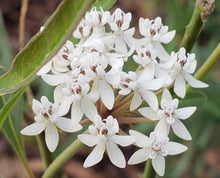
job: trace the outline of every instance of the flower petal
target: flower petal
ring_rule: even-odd
[[[52,60],[51,60],[43,66],[37,73],[37,75],[39,75],[40,76],[49,72],[52,66]]]
[[[166,78],[164,77],[160,77],[160,78],[149,80],[143,80],[140,84],[141,88],[146,89],[153,90],[157,90],[163,86],[166,80]]]
[[[173,142],[169,142],[166,144],[166,148],[167,150],[169,155],[175,155],[185,152],[188,148],[184,145],[179,143]]]
[[[110,141],[106,143],[106,147],[110,161],[116,166],[120,168],[124,168],[126,165],[125,159],[123,154],[122,152],[117,145]]]
[[[186,84],[184,79],[182,75],[178,75],[175,81],[174,86],[174,91],[176,95],[182,98],[184,98],[184,97],[186,93]]]
[[[40,123],[36,122],[26,127],[20,131],[21,134],[26,135],[32,136],[40,134],[45,128],[45,124],[44,122]]]
[[[99,89],[101,90],[99,90],[101,97],[102,100],[104,105],[110,110],[113,108],[114,102],[114,93],[112,89],[109,85],[105,80],[101,80],[100,83],[100,87]]]
[[[162,94],[162,99],[168,100],[166,101],[170,103],[173,101],[172,98],[172,97],[168,89],[166,88],[165,88]]]
[[[46,144],[50,152],[54,152],[57,146],[59,141],[59,137],[58,132],[56,128],[52,123],[48,121],[46,124],[45,134],[45,138]]]
[[[92,101],[87,97],[83,97],[83,99],[81,101],[81,106],[83,111],[87,117],[88,117],[91,121],[93,117],[98,114],[97,109]]]
[[[166,137],[168,135],[170,128],[171,127],[167,124],[166,119],[161,119],[157,124],[154,130],[155,132],[164,137]]]
[[[155,50],[156,48],[157,54],[159,58],[160,59],[164,61],[166,61],[170,58],[168,53],[167,52],[161,44],[160,42],[155,42],[154,46]]]
[[[145,100],[152,109],[156,111],[157,109],[158,111],[158,100],[156,94],[149,90],[144,90],[140,88],[139,91],[144,100]]]
[[[104,151],[105,151],[105,145],[100,143],[99,144],[98,143],[90,154],[89,154],[84,163],[83,166],[85,168],[92,166],[96,164],[102,160]]]
[[[163,176],[165,172],[165,158],[162,156],[158,154],[155,159],[152,160],[152,165],[154,169],[159,176]]]
[[[55,122],[56,126],[63,130],[63,131],[68,132],[74,132],[78,131],[82,129],[82,127],[78,122],[74,122],[73,120],[63,117],[58,117]]]
[[[178,114],[177,113],[177,117],[180,119],[184,119],[183,120],[188,118],[196,111],[197,107],[184,107],[186,108],[181,108],[176,110]]]
[[[160,119],[156,112],[151,108],[149,107],[146,107],[138,109],[138,113],[139,111],[140,113],[141,114],[145,117],[152,120],[159,120]]]
[[[42,105],[38,100],[34,99],[33,98],[32,104],[32,108],[35,114],[37,115],[41,112],[42,106]]]
[[[69,112],[70,105],[72,104],[73,100],[74,99],[70,96],[71,97],[65,97],[61,103],[60,104],[59,110],[57,114],[59,116],[63,116]]]
[[[209,85],[203,82],[198,80],[189,74],[185,74],[184,76],[186,81],[190,84],[189,85],[195,88],[204,88],[209,86]]]
[[[129,134],[134,137],[135,141],[134,142],[140,147],[148,147],[151,142],[150,138],[147,136],[137,131],[133,130],[129,130]]]
[[[55,86],[59,84],[64,83],[64,82],[69,80],[71,78],[67,75],[65,74],[53,75],[49,74],[45,74],[41,76],[44,81],[48,84],[52,86]]]
[[[80,101],[77,101],[73,103],[71,109],[71,119],[75,122],[79,122],[82,118],[84,113],[83,112]]]
[[[141,95],[136,91],[134,91],[134,95],[131,102],[130,107],[130,111],[134,111],[136,109],[141,105],[142,101]]]
[[[162,43],[168,44],[174,37],[176,32],[174,29],[173,31],[167,32],[165,35],[161,36],[160,41]]]
[[[131,165],[138,164],[145,161],[149,158],[149,151],[146,150],[148,149],[143,149],[145,148],[141,149],[140,149],[133,154],[128,161],[128,164]]]
[[[119,144],[121,146],[128,146],[132,144],[133,142],[134,144],[134,138],[130,136],[126,135],[115,135],[110,138],[110,140],[116,144]]]
[[[92,101],[95,102],[99,99],[99,80],[95,80],[92,86],[90,93],[88,94],[89,98],[91,98]]]
[[[192,138],[189,132],[185,126],[181,121],[178,120],[180,119],[176,119],[174,123],[173,125],[172,123],[172,128],[174,133],[179,137],[185,140],[192,140]]]
[[[54,98],[55,102],[56,102],[60,103],[63,99],[64,95],[63,96],[63,91],[62,91],[65,85],[63,84],[61,84],[57,86],[54,90]]]
[[[80,134],[82,135],[78,135],[78,139],[86,145],[91,147],[95,146],[98,142],[98,140],[96,136],[88,134]]]

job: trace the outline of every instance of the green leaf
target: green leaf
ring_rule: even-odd
[[[21,128],[21,125],[23,121],[22,109],[24,108],[20,107],[21,106],[23,105],[23,98],[20,98],[19,103],[18,101],[16,105],[13,109],[12,118],[10,114],[7,119],[5,121],[2,128],[3,131],[5,136],[6,136],[9,141],[14,149],[21,158],[24,155],[23,148],[21,140],[21,136],[20,132]]]
[[[2,67],[0,69],[0,75],[1,75],[7,71],[9,69],[11,61],[10,61],[12,58],[11,49],[8,41],[7,34],[4,27],[1,11],[0,12],[0,35],[1,33],[0,38],[0,64]]]
[[[109,1],[105,0],[96,0],[96,1],[93,5],[92,7],[96,7],[98,10],[100,7],[104,10],[107,10],[111,8],[115,3],[117,0],[107,0]]]
[[[13,92],[17,90],[30,80],[31,80],[37,71],[54,56],[57,51],[65,42],[71,35],[74,29],[77,25],[83,15],[88,9],[93,1],[94,0],[67,0],[63,2],[47,22],[43,31],[36,34],[30,41],[26,46],[15,58],[12,67],[9,72],[0,77],[0,94],[4,94]]]
[[[179,109],[180,107],[195,106],[200,106],[206,102],[207,101],[207,97],[204,93],[200,91],[194,91],[196,90],[192,91],[187,92],[187,93],[183,100],[180,100],[179,105]]]
[[[0,111],[0,131],[5,120],[9,114],[11,110],[22,95],[25,91],[28,85],[26,85],[14,94],[10,96],[10,97],[4,105]]]

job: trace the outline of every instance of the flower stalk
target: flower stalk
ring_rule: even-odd
[[[184,47],[188,53],[189,52],[190,52],[197,38],[201,31],[204,27],[208,17],[213,11],[214,9],[214,0],[206,0],[204,1],[200,0],[196,0],[195,7],[192,16],[184,34],[184,36],[181,42],[180,47]]]
[[[53,175],[57,175],[56,174],[65,163],[73,156],[84,146],[82,142],[79,141],[79,139],[77,139],[63,151],[50,165],[46,170],[42,177],[43,178],[50,178],[55,176]],[[86,130],[85,132],[87,132]]]
[[[148,162],[147,160],[145,168],[143,178],[154,178],[155,176],[155,172],[152,166],[152,165],[151,161],[152,163],[151,159],[148,159]]]

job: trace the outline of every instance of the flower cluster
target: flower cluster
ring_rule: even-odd
[[[48,148],[52,152],[56,149],[58,142],[58,136],[57,127],[66,132],[76,132],[82,128],[80,122],[84,116],[90,120],[93,124],[89,126],[89,134],[78,135],[78,138],[86,145],[95,147],[84,163],[84,167],[89,167],[101,161],[105,150],[113,164],[121,168],[126,167],[126,162],[123,154],[117,145],[126,146],[136,143],[141,149],[134,153],[129,160],[127,164],[136,164],[152,158],[152,164],[156,172],[161,176],[165,173],[165,164],[164,157],[168,155],[173,155],[181,153],[187,149],[184,145],[169,141],[168,135],[171,129],[179,137],[186,140],[191,140],[190,134],[184,125],[180,120],[184,120],[190,117],[195,111],[197,107],[187,107],[178,109],[178,98],[173,99],[167,87],[173,85],[173,91],[179,98],[184,98],[186,91],[186,81],[193,87],[198,88],[207,87],[208,85],[194,78],[192,75],[196,68],[196,60],[194,54],[186,53],[185,49],[181,48],[178,52],[167,53],[163,45],[168,43],[175,37],[175,31],[168,31],[168,26],[163,25],[160,16],[153,20],[141,18],[139,20],[139,32],[142,38],[138,39],[134,38],[135,28],[130,28],[132,17],[131,13],[125,13],[120,9],[116,9],[111,15],[109,11],[98,10],[94,7],[87,13],[73,33],[73,37],[80,40],[77,44],[67,41],[52,60],[47,63],[38,73],[47,84],[55,86],[54,95],[54,104],[50,103],[44,95],[41,99],[41,103],[35,100],[33,102],[33,110],[36,115],[35,122],[20,132],[25,135],[36,135],[45,130],[45,137]],[[131,112],[136,110],[142,115],[148,119],[155,121],[159,121],[153,132],[148,137],[136,131],[130,130],[130,135],[119,135],[119,128],[118,119],[127,109]],[[136,71],[125,71],[127,60],[132,60],[139,65]],[[116,107],[121,106],[127,95],[130,97],[129,104],[123,111]],[[159,89],[164,89],[160,106],[156,93]],[[63,117],[70,111],[71,115],[70,119]],[[141,107],[143,102],[147,103],[148,107]]]

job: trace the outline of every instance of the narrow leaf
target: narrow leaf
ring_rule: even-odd
[[[22,95],[25,91],[28,85],[26,85],[14,94],[11,96],[10,97],[4,105],[0,111],[0,131],[5,120],[9,114],[11,110]]]

